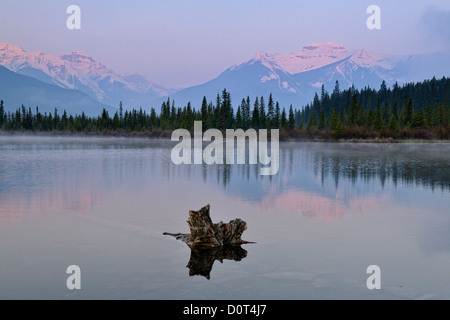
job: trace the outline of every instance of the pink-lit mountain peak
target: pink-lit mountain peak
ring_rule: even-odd
[[[0,42],[0,52],[6,53],[4,52],[13,53],[23,53],[24,51],[21,47],[10,44]]]
[[[362,49],[354,50],[348,50],[342,45],[331,42],[325,43],[316,43],[305,45],[302,50],[295,52],[286,54],[280,53],[272,54],[261,51],[257,53],[250,59],[235,65],[232,69],[240,68],[247,64],[260,63],[271,70],[282,70],[290,74],[296,74],[320,68],[340,61],[349,58],[351,62],[361,66],[380,66],[389,70],[395,63],[395,59],[391,56],[376,53]]]
[[[30,72],[35,76],[36,71],[29,71],[30,69],[42,72],[54,80],[50,82],[64,88],[79,89],[100,101],[107,101],[113,99],[108,96],[115,93],[120,87],[127,92],[123,94],[135,93],[142,94],[147,94],[151,97],[169,94],[171,91],[161,86],[154,84],[142,76],[130,78],[120,75],[84,52],[76,51],[58,56],[43,53],[39,51],[35,52],[28,52],[17,46],[10,44],[0,43],[0,65],[14,72],[21,72],[26,74]]]
[[[90,62],[95,61],[92,57],[82,52],[75,51],[70,54],[64,54],[59,57],[62,59],[68,61],[74,62],[78,61],[79,62],[83,61],[86,62]]]
[[[319,53],[345,53],[349,51],[342,45],[336,44],[332,42],[328,42],[324,43],[315,43],[304,46],[302,51],[299,52],[306,53],[310,53],[314,54]]]

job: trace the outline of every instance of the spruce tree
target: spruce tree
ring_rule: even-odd
[[[322,130],[325,129],[325,114],[323,106],[320,111],[319,121],[318,125],[318,129]]]
[[[336,108],[333,108],[330,115],[330,128],[331,130],[335,130],[337,126],[337,124],[339,120],[338,114]]]
[[[384,102],[382,108],[382,115],[384,124],[388,124],[388,123],[390,119],[390,113],[389,108],[387,102]]]
[[[379,106],[377,106],[375,113],[375,117],[374,128],[379,131],[381,131],[383,127],[383,119],[381,110]]]
[[[402,115],[402,119],[403,125],[407,126],[411,126],[412,121],[414,113],[413,107],[412,104],[412,99],[410,98],[406,100],[405,101],[405,105],[403,109]]]
[[[251,124],[251,110],[250,112],[251,106],[251,101],[249,96],[247,96],[247,98],[245,102],[245,129],[246,129],[250,128]]]
[[[397,121],[398,119],[398,106],[397,101],[394,101],[393,105],[392,106],[392,114]]]
[[[208,109],[207,111],[208,106],[206,96],[204,96],[202,101],[201,110],[201,118],[203,122],[205,122],[207,118],[207,113]]]
[[[426,123],[427,122],[426,119],[425,113],[423,109],[424,108],[420,108],[419,112],[415,113],[412,120],[411,127],[416,128],[424,128],[427,126]]]
[[[242,128],[242,121],[241,106],[238,106],[237,112],[236,115],[236,128]]]
[[[274,128],[278,129],[280,126],[280,107],[278,101],[276,102],[275,113],[273,127]]]
[[[259,110],[260,112],[259,100],[257,96],[254,103],[254,107],[252,117],[252,127],[255,129],[260,129],[260,117]]]
[[[293,129],[295,126],[295,119],[293,109],[292,103],[290,106],[289,113],[288,124],[289,128]]]
[[[285,129],[288,125],[288,122],[285,109],[284,107],[281,115],[280,126],[281,129]]]
[[[310,115],[306,128],[309,129],[316,128],[317,126],[317,114],[315,110],[314,109]]]
[[[427,126],[433,126],[432,115],[433,114],[432,111],[431,105],[429,102],[426,107],[425,114],[425,115],[427,122]]]
[[[118,130],[120,127],[120,118],[118,112],[115,112],[115,114],[113,118],[113,122],[112,127],[113,125],[113,130]]]
[[[394,131],[398,129],[399,125],[397,120],[394,115],[395,114],[392,114],[389,121],[388,126],[391,131]]]
[[[375,120],[374,113],[372,109],[369,109],[367,119],[367,125],[370,129],[371,128],[374,126]]]
[[[360,106],[359,105],[358,96],[356,92],[352,95],[352,100],[349,109],[349,124],[350,126],[357,125],[358,123],[359,110]]]
[[[270,93],[269,98],[268,104],[267,121],[267,128],[272,128],[274,127],[275,113],[274,101],[273,100],[272,93]]]
[[[123,106],[122,101],[120,101],[119,106],[119,119],[121,123],[123,120]]]
[[[335,101],[336,102],[340,102],[338,101],[339,99],[341,94],[340,89],[339,81],[337,80],[336,79],[335,86],[335,87],[332,94],[331,99]]]
[[[4,104],[3,100],[0,100],[0,130],[3,126],[4,118]]]
[[[261,96],[260,101],[260,109],[259,114],[260,118],[259,125],[260,129],[262,129],[266,128],[266,121],[267,123],[265,108],[265,102],[263,96]]]

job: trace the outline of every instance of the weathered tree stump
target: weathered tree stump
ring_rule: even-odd
[[[243,233],[247,228],[246,222],[238,218],[230,221],[229,223],[223,223],[222,221],[216,224],[213,223],[210,217],[210,206],[209,204],[197,211],[189,210],[189,218],[187,222],[190,228],[191,234],[179,234],[163,233],[166,235],[174,236],[177,240],[181,240],[187,244],[191,248],[203,249],[221,247],[227,245],[241,245],[249,242],[242,240],[241,237]]]
[[[198,211],[189,211],[189,218],[187,222],[190,228],[191,234],[176,233],[178,234],[164,233],[184,242],[191,248],[191,256],[187,266],[189,269],[189,276],[201,275],[209,279],[214,262],[218,259],[221,263],[225,260],[230,260],[239,261],[247,256],[247,251],[240,247],[241,244],[252,243],[241,239],[242,234],[247,228],[247,223],[239,219],[232,220],[228,223],[220,222],[214,225],[210,217],[210,206],[209,204]]]

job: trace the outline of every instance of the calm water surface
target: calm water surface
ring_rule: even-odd
[[[169,152],[175,143],[165,140],[147,140],[133,139],[0,137],[0,299],[32,298],[37,299],[283,299],[450,299],[450,144],[378,144],[282,143],[280,147],[280,170],[277,176],[261,177],[256,165],[213,166],[199,165],[172,165]],[[240,217],[249,224],[242,238],[258,243],[244,245],[235,258],[196,255],[183,243],[163,234],[189,231],[186,221],[190,209],[198,209],[211,203],[211,217],[216,223]],[[78,265],[81,269],[81,291],[69,291],[66,286],[68,265]],[[377,264],[381,269],[381,290],[368,290],[366,268]]]

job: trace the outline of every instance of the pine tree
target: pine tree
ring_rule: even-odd
[[[288,125],[288,122],[285,109],[284,107],[281,115],[280,125],[281,129],[285,129]]]
[[[339,100],[341,95],[339,82],[340,81],[336,80],[335,85],[335,87],[332,94],[331,99],[337,102],[340,102],[337,100]]]
[[[208,110],[207,114],[208,114],[205,126],[205,130],[212,128],[213,128],[213,106],[211,101],[208,105]]]
[[[374,113],[372,109],[369,109],[367,119],[367,125],[370,129],[371,128],[374,126],[375,120]]]
[[[357,93],[355,92],[352,97],[352,100],[349,109],[349,124],[350,126],[359,124],[358,123],[359,109],[360,107]]]
[[[332,134],[334,139],[338,139],[341,138],[343,133],[344,127],[339,117],[335,128],[332,132]]]
[[[119,119],[121,123],[123,120],[123,106],[122,101],[120,101],[119,108]]]
[[[280,127],[280,107],[278,101],[276,102],[275,113],[273,127],[273,128],[277,128],[276,129]]]
[[[345,124],[345,115],[344,106],[342,105],[340,105],[339,110],[339,114],[338,112],[339,119],[342,124]]]
[[[216,128],[220,129],[224,127],[225,127],[223,116],[222,105],[222,101],[220,97],[220,96],[219,92],[216,97],[215,114],[215,124],[214,124]]]
[[[330,115],[330,128],[331,130],[335,130],[337,128],[337,124],[339,120],[338,114],[336,108],[333,108]]]
[[[261,96],[260,101],[260,109],[259,114],[260,118],[259,125],[261,129],[267,128],[266,127],[266,121],[267,123],[265,108],[265,102],[263,96]]]
[[[120,117],[118,113],[116,111],[113,118],[113,119],[112,123],[113,121],[112,127],[113,125],[113,130],[118,130],[120,127]]]
[[[270,93],[269,98],[268,104],[267,123],[267,128],[272,128],[274,127],[275,111],[273,97],[272,98],[272,93]]]
[[[172,101],[172,105],[170,115],[170,128],[173,129],[177,128],[176,125],[177,115],[177,111],[175,107],[175,103],[173,99]]]
[[[260,112],[259,100],[257,96],[254,103],[254,107],[252,117],[252,127],[255,129],[260,129],[260,117],[259,110]]]
[[[315,110],[313,110],[308,121],[306,129],[311,129],[317,127],[317,114]]]
[[[205,122],[207,118],[207,113],[208,109],[207,111],[208,106],[206,96],[204,96],[202,101],[201,110],[201,118],[203,122]]]
[[[325,114],[323,106],[320,111],[319,121],[318,125],[318,129],[322,130],[325,129]]]
[[[247,96],[247,98],[245,102],[245,129],[246,129],[250,128],[251,124],[251,110],[250,112],[251,105],[251,101],[249,96]]]
[[[313,103],[312,107],[314,111],[318,111],[320,108],[320,100],[317,94],[317,91],[314,96]]]
[[[427,123],[425,113],[423,109],[424,108],[420,108],[419,112],[415,113],[412,120],[411,127],[416,128],[424,128],[427,126],[426,121]]]
[[[392,114],[397,121],[399,119],[398,114],[398,106],[397,101],[394,101],[392,108]]]
[[[232,127],[233,121],[233,116],[234,118],[231,102],[231,98],[230,93],[225,90],[227,89],[224,89],[222,93],[222,104],[221,111],[220,115],[222,123],[222,128],[220,129],[227,129]]]
[[[288,124],[289,128],[293,129],[295,126],[295,119],[293,109],[292,103],[290,106],[289,113]]]
[[[186,128],[188,130],[192,129],[194,125],[194,116],[191,104],[189,101],[186,108],[186,122],[184,128]]]
[[[4,104],[3,100],[0,100],[0,130],[3,126],[4,118]]]
[[[53,124],[53,129],[56,129],[56,131],[59,127],[59,122],[60,122],[57,108],[54,109]]]
[[[413,107],[412,104],[412,100],[411,98],[407,100],[405,98],[405,105],[403,109],[402,115],[402,119],[403,125],[408,126],[410,126],[411,125],[414,113]]]
[[[61,129],[63,130],[67,129],[68,123],[68,118],[66,110],[64,110],[61,120]]]
[[[382,115],[384,124],[388,124],[388,123],[390,120],[390,113],[389,108],[387,102],[384,102],[382,108]]]
[[[37,131],[41,131],[42,129],[42,115],[39,110],[39,108],[37,105],[36,110],[36,127]]]
[[[391,131],[394,131],[398,129],[399,125],[397,120],[394,115],[393,113],[390,118],[388,126]]]
[[[241,110],[241,106],[238,106],[237,112],[236,115],[236,128],[242,128],[242,119]]]
[[[432,117],[433,113],[432,110],[431,105],[429,102],[426,107],[425,114],[425,115],[427,122],[427,126],[433,126],[433,121]]]
[[[383,119],[381,110],[379,106],[377,106],[375,113],[375,117],[374,128],[379,131],[381,131],[383,127]]]

